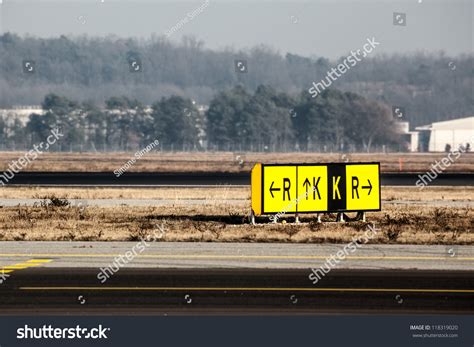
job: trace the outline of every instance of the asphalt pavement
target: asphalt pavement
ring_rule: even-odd
[[[0,273],[7,274],[0,286],[0,314],[18,314],[35,312],[100,314],[135,313],[168,314],[215,312],[227,313],[234,312],[339,313],[349,312],[386,313],[472,313],[474,309],[474,246],[434,246],[366,245],[350,255],[315,282],[310,278],[311,268],[317,269],[330,257],[342,249],[343,245],[212,243],[150,243],[138,249],[136,242],[0,242]]]

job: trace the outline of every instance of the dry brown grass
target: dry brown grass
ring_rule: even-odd
[[[318,224],[308,214],[303,217],[303,224],[267,224],[268,218],[260,218],[260,224],[254,226],[248,225],[248,204],[224,205],[206,204],[195,206],[176,205],[167,207],[91,207],[81,208],[72,206],[58,207],[44,204],[36,207],[9,207],[0,209],[0,240],[63,240],[80,241],[135,240],[156,233],[155,225],[163,223],[166,231],[163,241],[278,242],[322,243],[327,242],[348,242],[355,236],[362,235],[368,224],[364,222],[339,223],[329,222]],[[413,207],[387,205],[382,212],[368,213],[367,220],[381,230],[371,242],[376,243],[423,244],[474,244],[474,211],[469,208],[447,208]]]
[[[387,201],[398,200],[427,201],[457,201],[455,200],[472,201],[474,198],[474,187],[469,186],[463,187],[427,186],[421,190],[417,187],[382,187],[381,191],[382,199]]]
[[[54,196],[69,199],[153,199],[182,200],[193,199],[216,200],[235,200],[250,199],[250,187],[241,187],[223,186],[200,188],[61,188],[39,187],[12,187],[6,186],[0,190],[0,199],[10,199],[14,198],[29,199],[41,199],[48,196]],[[382,199],[387,201],[396,200],[436,201],[443,200],[459,200],[468,201],[474,199],[474,187],[443,187],[429,186],[420,191],[417,187],[382,187]]]
[[[191,152],[164,152],[160,153],[150,153],[140,159],[130,168],[129,172],[234,172],[249,171],[256,162],[271,163],[298,163],[339,162],[345,160],[367,162],[381,162],[381,172],[399,172],[399,159],[403,161],[403,171],[410,172],[424,172],[430,169],[430,165],[441,158],[445,157],[445,153],[427,154],[411,154],[407,153],[383,154],[347,154],[345,158],[338,154],[300,153],[239,153],[225,152],[213,153]],[[123,166],[135,154],[131,153],[45,153],[29,165],[26,171],[112,172]],[[474,172],[474,153],[465,153],[445,171],[449,172]],[[6,170],[9,162],[16,160],[25,153],[19,152],[0,152],[0,170]],[[244,161],[240,165],[240,157]],[[239,159],[235,158],[239,155]]]

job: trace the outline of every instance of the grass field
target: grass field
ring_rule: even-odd
[[[353,236],[362,235],[370,222],[380,229],[373,243],[428,244],[474,244],[474,210],[469,207],[400,206],[389,202],[393,200],[424,200],[471,201],[474,191],[473,187],[455,188],[430,187],[420,192],[414,188],[388,188],[382,190],[385,203],[381,212],[367,213],[367,222],[334,223],[334,216],[323,216],[324,223],[317,223],[311,215],[302,216],[302,224],[293,224],[291,216],[284,218],[277,224],[268,224],[268,218],[261,218],[256,226],[248,224],[249,202],[249,191],[245,188],[222,188],[200,189],[96,189],[76,190],[9,188],[0,190],[4,197],[43,197],[44,201],[40,206],[30,207],[21,206],[0,208],[0,240],[62,240],[79,241],[108,240],[135,241],[155,233],[158,225],[163,224],[166,233],[161,241],[248,242],[302,242],[306,243],[349,242]],[[133,207],[129,206],[103,207],[90,206],[84,207],[67,206],[67,198],[139,198],[176,199],[175,204],[165,207]],[[204,195],[205,199],[201,205],[188,205],[180,203],[180,199],[202,199]],[[214,199],[237,199],[227,204],[219,204]]]
[[[367,162],[381,162],[381,168],[382,172],[414,172],[424,172],[431,169],[431,165],[447,155],[443,153],[422,153],[418,154],[406,153],[393,153],[389,154],[377,153],[344,154],[298,153],[243,153],[221,152],[216,153],[206,152],[156,152],[148,154],[135,162],[128,171],[133,172],[248,172],[256,162],[271,163]],[[43,153],[23,171],[86,172],[112,172],[119,169],[133,157],[133,153]],[[474,153],[465,153],[448,168],[445,172],[474,172]],[[0,152],[0,171],[7,169],[10,162],[16,160],[25,153],[19,152]]]

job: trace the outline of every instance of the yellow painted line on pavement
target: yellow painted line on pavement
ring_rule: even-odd
[[[2,268],[8,270],[13,270],[24,269],[28,267],[29,266],[19,265],[9,265],[11,266],[6,266]]]
[[[31,267],[39,266],[42,264],[34,263],[18,263],[20,264],[16,264],[13,266],[18,267],[26,268]]]
[[[474,289],[426,289],[396,288],[312,288],[290,287],[273,288],[259,287],[89,287],[20,287],[20,290],[31,291],[37,290],[42,291],[83,291],[87,290],[94,291],[260,291],[279,292],[283,291],[298,292],[398,292],[425,293],[474,293]]]
[[[258,259],[292,260],[324,260],[330,257],[331,255],[314,256],[270,255],[188,255],[182,255],[172,254],[168,255],[160,254],[138,254],[137,258],[175,259]],[[446,255],[448,256],[348,256],[344,259],[355,260],[428,260],[461,261],[474,261],[474,257],[453,257]],[[0,254],[0,257],[30,257],[34,256],[38,257],[55,258],[80,258],[84,257],[91,258],[111,258],[119,256],[124,254]]]
[[[40,264],[44,263],[48,263],[52,261],[52,259],[31,259],[33,260],[28,260],[27,263],[36,263]]]
[[[16,270],[21,270],[26,269],[32,267],[36,267],[41,265],[52,261],[52,259],[31,259],[26,262],[0,267],[0,273],[10,273],[15,271]]]

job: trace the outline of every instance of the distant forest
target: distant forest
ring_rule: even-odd
[[[299,98],[302,89],[308,91],[313,81],[318,81],[325,77],[326,72],[339,63],[322,57],[305,57],[288,53],[284,55],[263,45],[243,51],[229,49],[217,51],[206,49],[204,43],[192,37],[184,38],[180,44],[174,44],[162,37],[152,37],[148,39],[128,39],[113,37],[65,37],[44,39],[7,33],[0,36],[0,108],[8,108],[14,105],[27,105],[40,104],[47,94],[55,93],[76,101],[103,106],[110,97],[123,96],[149,106],[163,97],[178,96],[195,101],[199,104],[209,104],[217,94],[228,91],[238,85],[253,93],[260,85],[271,86],[276,92]],[[448,57],[442,53],[410,55],[378,56],[367,58],[338,79],[330,88],[353,93],[382,103],[389,107],[399,106],[405,109],[405,117],[413,126],[472,115],[474,110],[473,92],[474,80],[474,55]],[[246,61],[247,67],[245,74],[236,70],[236,60]],[[24,70],[25,61],[34,61],[34,72],[30,73]],[[139,72],[132,72],[132,62],[138,62],[140,66]]]
[[[0,119],[0,149],[27,149],[42,141],[57,127],[63,135],[53,151],[99,151],[136,150],[144,147],[156,140],[160,141],[159,150],[172,150],[285,151],[369,151],[382,148],[400,150],[405,149],[399,138],[391,111],[386,105],[362,97],[357,94],[330,89],[324,91],[316,98],[312,98],[305,90],[297,97],[277,92],[271,87],[261,85],[252,93],[239,86],[227,91],[219,93],[211,100],[208,111],[199,110],[191,100],[179,96],[163,97],[149,107],[136,100],[125,97],[114,97],[107,99],[105,108],[100,108],[90,103],[83,103],[53,94],[48,94],[42,102],[43,115],[31,114],[26,125]]]

